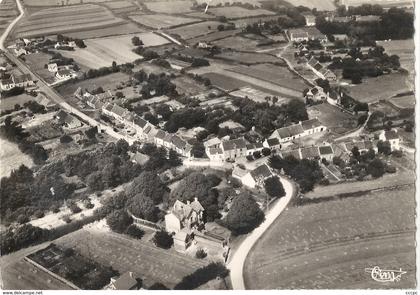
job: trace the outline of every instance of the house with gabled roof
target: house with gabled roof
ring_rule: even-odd
[[[267,138],[269,139],[265,139],[264,143],[263,141],[263,146],[270,149],[270,150],[274,151],[276,150],[280,150],[281,146],[280,142],[278,138]]]
[[[319,146],[319,152],[321,160],[324,159],[330,162],[332,161],[335,155],[334,150],[332,146],[333,145],[322,145],[324,146]]]
[[[260,188],[264,186],[264,181],[268,178],[274,176],[273,172],[271,170],[268,166],[267,164],[264,164],[259,166],[253,170],[244,175],[241,179],[242,184],[250,188]]]
[[[204,224],[203,217],[204,209],[196,197],[193,202],[188,201],[185,203],[177,199],[170,211],[165,217],[165,227],[167,232],[173,233],[177,233],[182,230],[188,233],[190,233],[195,229]]]
[[[389,142],[391,149],[391,151],[398,150],[400,150],[401,149],[400,144],[401,140],[396,130],[392,130],[388,131],[383,130],[380,134],[379,137],[379,139],[385,142]]]
[[[139,286],[136,275],[132,272],[125,272],[120,276],[111,278],[110,283],[107,287],[106,289],[115,290],[138,290]]]
[[[245,157],[247,153],[246,154],[247,150],[246,145],[247,143],[244,138],[239,138],[237,139],[232,139],[225,141],[222,142],[221,147],[223,151],[223,154],[224,160],[234,160],[239,157]]]

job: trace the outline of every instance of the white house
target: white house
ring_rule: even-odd
[[[47,65],[48,71],[49,71],[54,73],[58,71],[58,67],[57,63],[50,63]]]
[[[278,138],[279,142],[282,143],[288,142],[301,137],[306,136],[325,131],[327,130],[327,127],[322,124],[317,118],[312,119],[300,122],[297,124],[292,125],[280,128],[274,131],[270,137],[271,138]]]
[[[264,186],[264,181],[268,178],[272,177],[274,175],[268,165],[264,164],[260,166],[259,166],[253,170],[247,173],[241,178],[242,184],[250,188],[255,188],[259,187],[260,188]]]
[[[165,217],[165,225],[166,231],[172,233],[172,232],[177,233],[182,230],[189,232],[201,225],[204,225],[203,216],[204,209],[196,197],[193,202],[187,201],[187,204],[177,200],[174,204],[171,210]]]
[[[316,24],[316,18],[312,13],[308,12],[305,12],[301,14],[304,16],[306,22],[306,26],[315,26]]]
[[[379,136],[379,139],[385,142],[389,142],[391,147],[391,151],[398,150],[400,150],[400,142],[401,140],[396,130],[387,131],[383,130]]]
[[[318,101],[322,101],[327,99],[327,93],[326,95],[322,87],[318,86],[316,86],[308,90],[305,96],[306,98],[311,100],[315,102]]]
[[[74,76],[73,72],[67,69],[61,69],[63,70],[58,70],[56,73],[56,77],[60,80],[67,80],[73,78]]]

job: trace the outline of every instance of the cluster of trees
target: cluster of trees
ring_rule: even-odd
[[[299,100],[292,100],[289,102],[280,106],[276,105],[271,105],[268,103],[258,103],[246,98],[242,99],[234,99],[233,104],[239,108],[239,109],[232,114],[231,119],[243,125],[248,130],[254,127],[261,131],[263,135],[269,135],[276,129],[284,126],[289,123],[303,121],[308,119],[308,115],[306,110],[306,106],[304,102]]]
[[[395,55],[389,55],[385,53],[385,49],[381,46],[375,46],[370,48],[367,54],[362,54],[360,47],[354,47],[347,53],[351,56],[343,59],[337,58],[333,58],[332,62],[329,66],[330,69],[341,69],[343,70],[342,74],[344,79],[351,79],[353,84],[357,84],[361,83],[363,77],[376,77],[392,71],[393,70],[397,70],[400,66],[399,56]]]
[[[174,288],[176,290],[192,290],[208,282],[217,278],[222,278],[228,277],[229,271],[223,263],[219,262],[213,262],[205,266],[198,269],[192,273],[184,277],[181,282],[177,284]]]
[[[8,90],[2,90],[1,95],[1,99],[19,95],[24,93],[25,91],[24,87],[14,87]]]
[[[90,79],[107,75],[118,72],[122,72],[131,73],[131,71],[134,67],[135,66],[131,63],[127,63],[119,65],[117,65],[115,61],[114,61],[110,67],[102,67],[98,69],[90,69],[86,72],[84,74],[84,79]]]
[[[272,176],[264,181],[264,187],[266,192],[270,197],[275,198],[280,198],[284,196],[285,195],[285,191],[283,186],[278,176]]]
[[[186,62],[191,63],[191,67],[198,68],[196,67],[208,66],[210,65],[209,61],[207,59],[199,57],[191,57],[179,54],[178,54],[176,58],[182,61]]]
[[[158,53],[152,50],[144,48],[143,46],[139,46],[132,50],[137,54],[140,55],[143,57],[143,60],[147,61],[155,59],[160,57]]]
[[[70,198],[76,187],[74,183],[65,183],[60,174],[65,171],[60,164],[49,164],[41,168],[35,176],[32,170],[22,165],[18,169],[13,171],[9,177],[3,177],[1,180],[2,184],[0,188],[0,198],[2,206],[0,210],[2,221],[6,223],[17,222],[23,223],[29,221],[29,217],[33,215],[38,211],[43,211],[47,210],[54,205],[62,204],[64,200]]]
[[[265,218],[264,213],[250,194],[245,192],[236,196],[233,200],[231,206],[227,215],[222,221],[227,228],[235,235],[247,234],[257,227],[263,222]]]
[[[380,21],[368,22],[361,22],[351,21],[346,23],[332,22],[326,21],[323,16],[318,17],[316,21],[316,25],[319,30],[326,35],[337,34],[346,34],[356,39],[368,41],[371,43],[375,40],[400,39],[408,39],[413,37],[414,31],[414,16],[413,14],[402,9],[393,7],[386,11],[379,12],[374,4],[371,9],[363,10],[367,7],[353,7],[352,11],[356,10],[360,12],[364,11],[363,15],[376,10],[375,14],[381,16]]]
[[[63,168],[65,173],[68,177],[76,175],[82,179],[92,191],[100,191],[109,188],[115,187],[130,180],[139,175],[142,170],[139,164],[136,164],[131,161],[128,154],[129,146],[127,142],[123,140],[120,140],[116,143],[111,143],[103,147],[101,147],[93,151],[86,151],[76,154],[66,156],[62,163]]]
[[[288,156],[284,158],[276,155],[270,156],[269,163],[270,167],[274,169],[283,170],[285,174],[289,176],[293,179],[298,183],[300,187],[302,192],[306,192],[311,191],[314,187],[316,183],[323,179],[323,174],[320,166],[317,160],[311,160],[305,159],[301,160],[297,159],[292,156]]]
[[[206,120],[206,111],[203,109],[198,107],[196,108],[191,108],[187,107],[182,109],[177,110],[170,115],[168,121],[166,122],[164,127],[167,132],[174,133],[180,128],[184,127],[188,129],[198,126],[200,126],[204,124]]]
[[[131,40],[133,45],[136,46],[143,46],[144,44],[142,40],[137,36],[133,36]]]
[[[47,53],[51,54],[50,62],[54,62],[55,63],[59,66],[70,65],[74,64],[74,59],[72,58],[64,57],[61,53],[54,51],[50,52]],[[45,69],[47,66],[48,65],[44,65]]]
[[[0,126],[0,136],[8,140],[17,144],[19,149],[24,153],[29,155],[33,160],[35,164],[39,165],[44,163],[48,158],[48,153],[41,145],[37,144],[33,144],[27,141],[29,134],[25,132],[21,125],[16,122],[12,121],[11,117],[9,116],[4,120],[4,125]]]
[[[163,73],[158,75],[151,73],[148,75],[145,71],[141,70],[132,74],[133,78],[137,80],[140,83],[147,82],[142,88],[140,92],[143,99],[151,98],[151,92],[154,91],[156,95],[161,96],[159,95],[177,96],[176,85],[171,82],[172,77]]]
[[[0,252],[4,255],[22,248],[24,248],[36,243],[40,240],[45,240],[49,237],[49,232],[48,230],[33,226],[29,224],[24,225],[15,229],[10,227],[4,232],[0,234]]]
[[[218,190],[213,187],[217,186],[222,180],[217,176],[213,174],[205,174],[198,172],[193,172],[181,180],[177,187],[172,191],[169,197],[169,205],[172,205],[177,199],[184,202],[189,201],[193,201],[196,197],[205,210],[205,219],[208,221],[213,221],[221,217],[219,210],[223,208],[225,199],[220,195]]]

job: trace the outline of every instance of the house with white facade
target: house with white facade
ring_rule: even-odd
[[[271,138],[278,138],[279,142],[282,143],[288,142],[301,137],[306,136],[325,131],[327,130],[327,127],[322,124],[317,118],[312,119],[300,122],[297,124],[292,125],[280,128],[274,131],[270,137]]]
[[[258,167],[242,176],[240,180],[241,180],[242,184],[250,188],[262,188],[264,185],[264,181],[268,178],[272,177],[274,175],[271,170],[266,163]]]
[[[389,142],[390,143],[391,151],[398,150],[400,150],[401,149],[400,144],[401,140],[396,130],[392,130],[388,131],[383,130],[380,134],[379,136],[379,140],[381,140],[385,142]]]
[[[203,217],[204,209],[196,197],[193,202],[188,201],[184,204],[182,201],[176,200],[174,204],[170,211],[165,217],[165,228],[167,232],[172,233],[177,233],[182,230],[188,233],[190,233],[195,229],[204,224]]]

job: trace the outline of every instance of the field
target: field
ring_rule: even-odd
[[[370,4],[375,5],[373,4],[378,4],[382,6],[390,7],[395,6],[412,7],[414,2],[410,0],[370,0],[369,3]],[[347,3],[350,6],[358,6],[367,3],[365,0],[348,0]]]
[[[240,52],[231,51],[227,51],[222,53],[215,56],[215,57],[244,64],[249,65],[259,63],[283,63],[283,61],[277,57],[265,54],[252,53]]]
[[[236,29],[234,30],[218,31],[208,34],[204,36],[200,36],[195,38],[189,39],[188,42],[189,44],[194,45],[199,42],[212,42],[218,40],[223,39],[227,37],[236,35],[236,34],[241,32],[241,29]]]
[[[241,51],[255,51],[258,49],[258,45],[260,42],[260,40],[258,40],[241,36],[232,36],[227,38],[226,38],[216,41],[213,42],[213,44],[222,48],[226,48]]]
[[[323,124],[329,128],[332,132],[340,134],[345,132],[357,127],[357,117],[341,111],[340,109],[331,105],[327,103],[322,104],[314,105],[307,108],[309,118],[318,118]]]
[[[4,32],[3,31],[12,21],[18,14],[15,2],[14,0],[3,0],[0,6],[0,33]]]
[[[78,31],[64,34],[67,36],[74,38],[84,39],[99,38],[111,36],[131,34],[134,33],[142,33],[145,31],[139,28],[135,23],[124,23],[110,27],[91,29],[87,31]]]
[[[290,3],[294,6],[305,6],[311,9],[315,8],[319,11],[327,10],[328,11],[332,11],[336,9],[336,7],[334,3],[334,0],[284,0]],[[367,1],[363,0],[363,3],[367,3],[365,2]]]
[[[244,275],[247,288],[253,289],[372,289],[393,288],[402,289],[415,287],[415,209],[414,187],[408,187],[397,191],[373,192],[360,197],[287,208],[256,244],[245,262]],[[375,282],[365,269],[378,266],[382,269],[401,269],[406,272],[399,282],[385,283]]]
[[[54,243],[68,247],[74,247],[83,255],[87,255],[99,263],[106,265],[110,265],[121,273],[128,271],[136,272],[147,285],[156,282],[162,283],[166,286],[172,288],[186,275],[191,273],[197,268],[205,265],[205,261],[196,259],[180,254],[173,250],[164,250],[156,247],[144,236],[141,241],[125,238],[124,236],[103,230],[100,231],[92,229],[87,230],[83,229],[58,239]]]
[[[184,76],[180,76],[171,81],[176,85],[176,89],[180,94],[191,95],[196,95],[203,92],[207,89],[203,84],[198,83],[194,80],[191,78]]]
[[[409,74],[408,78],[410,85],[410,89],[414,89],[415,58],[414,49],[414,42],[413,38],[408,40],[403,40],[381,41],[377,41],[377,45],[383,46],[387,54],[390,55],[396,54],[400,57],[400,61],[401,67],[407,70]]]
[[[241,7],[227,6],[229,7],[215,7],[209,8],[208,13],[213,14],[217,16],[224,16],[230,19],[241,18],[260,16],[274,15],[275,13],[274,12],[263,9],[251,9],[253,10],[243,8]]]
[[[357,85],[345,87],[349,91],[349,95],[355,99],[361,102],[365,102],[370,103],[383,99],[387,99],[395,95],[409,90],[409,89],[406,83],[406,75],[398,73],[392,73],[392,74],[380,76],[375,78],[364,79],[362,83]]]
[[[404,95],[406,96],[395,97],[390,99],[389,101],[393,104],[399,108],[414,108],[416,103],[416,100],[414,95]]]
[[[159,13],[178,14],[188,12],[190,12],[193,4],[192,1],[184,1],[172,0],[170,1],[144,2],[146,3],[144,3],[149,10]]]
[[[30,68],[33,72],[35,72],[43,79],[48,83],[53,83],[55,80],[55,75],[43,66],[46,64],[48,64],[51,57],[49,54],[39,52],[37,53],[30,54],[25,56],[25,62]]]
[[[168,33],[177,35],[181,37],[182,39],[186,40],[200,36],[206,35],[213,32],[218,31],[216,27],[222,23],[215,21],[206,21],[200,23],[192,24],[168,30]]]
[[[63,6],[64,3],[68,5],[74,5],[79,4],[82,2],[79,0],[24,0],[22,1],[25,5],[30,6],[57,6]],[[83,3],[101,3],[106,2],[112,0],[83,0]]]
[[[84,40],[87,48],[81,49],[77,49],[74,51],[61,51],[62,55],[68,57],[72,58],[79,64],[89,68],[97,68],[111,65],[114,60],[118,64],[132,62],[137,59],[142,58],[131,50],[135,47],[131,44],[131,39],[133,36],[137,36],[142,40],[146,47],[164,44],[169,42],[164,38],[152,33],[141,33],[137,34],[110,37]]]
[[[89,4],[83,4],[85,5],[66,6],[64,7],[44,9],[34,13],[27,17],[25,17],[19,22],[17,27],[14,31],[15,37],[29,37],[68,33],[82,31],[89,31],[89,30],[115,26],[128,23],[124,20],[116,17],[109,11],[105,8],[100,6]],[[44,21],[48,18],[48,22]]]
[[[220,5],[218,4],[224,5],[227,3],[231,4],[236,3],[250,4],[255,6],[260,7],[261,5],[258,1],[252,0],[212,0],[211,2],[211,6],[215,6]],[[197,3],[200,4],[207,3],[207,0],[197,0]]]
[[[181,25],[193,23],[201,20],[199,19],[189,18],[159,14],[154,14],[152,15],[130,15],[129,18],[134,21],[142,25],[156,29],[168,28]]]
[[[2,98],[0,104],[0,111],[11,110],[13,110],[15,105],[18,104],[22,106],[23,106],[23,104],[32,100],[34,100],[34,97],[25,93],[20,95],[6,98]]]
[[[33,167],[33,161],[28,155],[24,154],[19,150],[17,145],[2,138],[0,138],[0,147],[1,145],[0,154],[1,163],[0,168],[0,177],[9,176],[12,170],[19,168],[20,164],[24,164],[28,167]]]
[[[228,70],[237,73],[260,79],[281,86],[285,88],[285,94],[292,96],[301,97],[303,89],[308,87],[302,79],[291,73],[287,67],[278,66],[270,64],[257,64],[259,65],[245,66],[239,66]]]

